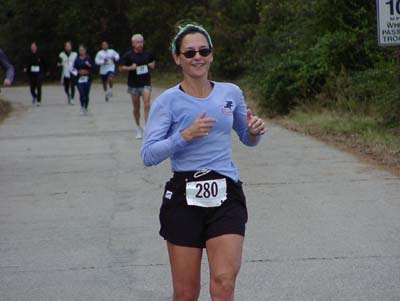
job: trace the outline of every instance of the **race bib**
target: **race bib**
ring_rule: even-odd
[[[141,65],[136,67],[136,71],[137,75],[147,74],[148,72],[148,66],[146,65]]]
[[[80,76],[78,82],[79,83],[87,83],[89,81],[89,77],[87,76]]]
[[[31,72],[36,73],[40,72],[40,66],[38,66],[32,65],[30,69]]]
[[[186,187],[186,199],[188,205],[203,207],[217,207],[221,206],[223,202],[227,199],[227,190],[226,179],[214,179],[214,180],[187,182]]]

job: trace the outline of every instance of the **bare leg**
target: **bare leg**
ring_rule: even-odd
[[[132,99],[133,109],[133,115],[137,126],[139,127],[140,125],[140,96],[131,95]]]
[[[111,90],[113,87],[113,77],[110,76],[108,79],[108,84]]]
[[[106,93],[107,90],[107,80],[104,80],[102,79],[103,88]]]
[[[151,103],[151,91],[146,89],[144,89],[143,93],[144,111],[144,115],[145,121],[147,124],[147,121],[150,109]]]
[[[234,301],[234,294],[236,279],[240,269],[241,263],[243,241],[244,237],[243,236],[232,234],[220,236],[209,240],[206,243],[207,254],[210,267],[210,292],[212,301]]]
[[[167,241],[172,276],[174,293],[173,294],[173,301],[197,301],[200,293],[200,282],[202,250],[203,249],[178,246]]]

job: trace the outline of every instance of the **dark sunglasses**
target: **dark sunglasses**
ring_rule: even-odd
[[[187,58],[191,58],[195,57],[196,53],[199,53],[202,57],[206,57],[209,56],[212,51],[212,49],[208,48],[204,48],[197,51],[195,50],[188,50],[184,52],[179,53],[182,54]]]

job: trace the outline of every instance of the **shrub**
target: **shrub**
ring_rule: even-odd
[[[262,97],[262,105],[268,113],[273,114],[277,113],[280,114],[288,114],[292,108],[296,105],[296,101],[301,95],[302,88],[298,77],[299,71],[302,66],[300,62],[283,61],[268,71],[259,81],[259,91]]]

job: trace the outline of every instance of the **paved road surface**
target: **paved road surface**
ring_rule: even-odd
[[[15,104],[22,103],[27,107],[14,114],[0,126],[0,300],[68,300],[170,300],[171,293],[169,268],[164,242],[158,235],[158,211],[163,182],[170,176],[168,161],[157,168],[144,168],[139,156],[140,141],[135,140],[131,115],[131,104],[123,86],[116,86],[114,100],[110,103],[104,103],[100,86],[96,85],[92,89],[91,115],[80,116],[78,105],[67,106],[61,87],[44,87],[44,105],[39,108],[29,106],[30,100],[27,88],[3,89],[2,96]],[[309,138],[272,125],[263,142],[257,149],[250,149],[234,141],[235,159],[240,168],[247,195],[250,218],[241,274],[238,281],[237,300],[378,300],[400,300],[400,178],[361,163],[352,156]],[[208,269],[204,260],[201,300],[208,300]],[[154,95],[160,93],[161,89],[154,89]]]

